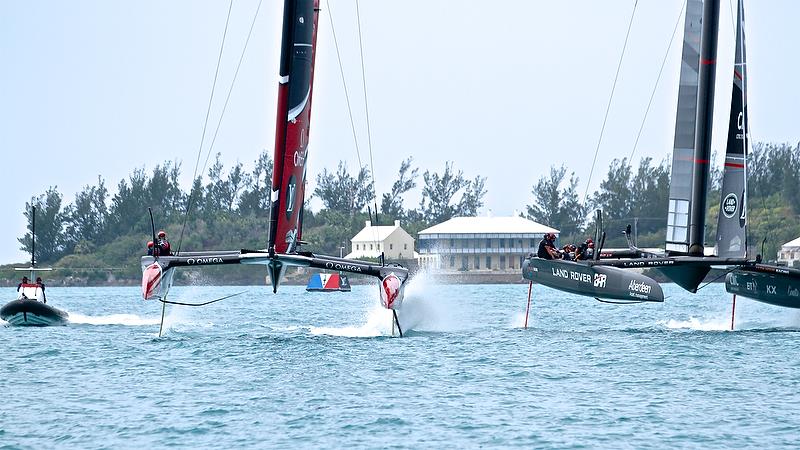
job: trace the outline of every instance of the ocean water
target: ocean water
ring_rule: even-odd
[[[391,315],[377,306],[377,286],[354,286],[352,293],[307,293],[302,287],[284,286],[277,296],[265,287],[174,287],[171,300],[200,302],[243,290],[244,294],[201,308],[168,306],[164,336],[159,338],[160,303],[140,300],[138,288],[48,288],[50,303],[71,313],[70,326],[32,329],[0,326],[0,393],[0,448],[505,448],[797,448],[800,431],[800,313],[740,298],[737,302],[736,329],[729,332],[731,300],[722,285],[711,285],[693,296],[667,284],[665,304],[609,305],[534,285],[529,329],[523,328],[528,285],[438,285],[421,276],[410,283],[400,315],[406,338],[391,337]],[[12,299],[13,290],[3,289],[0,294]]]

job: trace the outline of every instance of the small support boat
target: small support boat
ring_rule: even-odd
[[[12,301],[0,308],[0,318],[11,325],[18,326],[41,326],[64,325],[68,324],[68,313],[36,300],[24,298]]]
[[[35,226],[36,208],[33,207],[31,213],[31,263],[29,268],[15,268],[16,271],[29,271],[31,283],[26,275],[18,287],[18,298],[6,304],[0,308],[0,318],[11,325],[20,326],[39,326],[66,325],[69,317],[68,313],[48,305],[45,293],[45,286],[40,277],[36,277],[37,272],[53,270],[50,268],[37,268],[35,257]]]

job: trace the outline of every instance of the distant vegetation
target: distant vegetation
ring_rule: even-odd
[[[36,245],[37,262],[58,268],[49,278],[65,279],[69,283],[101,284],[110,280],[133,282],[140,279],[139,258],[146,252],[146,243],[152,234],[147,208],[152,207],[157,228],[167,230],[173,250],[216,250],[267,247],[272,161],[266,150],[257,158],[252,172],[247,172],[239,162],[226,171],[218,155],[205,177],[197,176],[188,192],[183,191],[178,182],[181,167],[168,162],[157,166],[153,170],[138,169],[117,184],[116,193],[111,197],[102,178],[78,192],[73,203],[64,205],[62,193],[54,186],[26,203],[25,215],[28,219],[28,232],[18,239],[24,252],[29,252],[31,247],[30,216],[31,206],[37,206]],[[378,224],[392,224],[394,220],[402,220],[405,229],[412,233],[458,215],[475,215],[482,206],[486,191],[484,177],[467,178],[448,161],[441,172],[426,170],[422,175],[422,193],[419,208],[407,209],[403,207],[403,196],[418,185],[419,171],[408,158],[399,168],[398,177],[390,192],[382,196]],[[306,193],[306,198],[317,197],[324,207],[319,211],[304,210],[303,240],[310,243],[309,249],[337,256],[341,246],[349,247],[349,241],[364,225],[377,205],[370,172],[361,167],[356,175],[351,174],[343,162],[335,172],[324,171],[317,176],[317,186],[313,193]],[[262,281],[265,271],[216,268],[203,273],[210,281],[227,283],[251,280],[255,275]],[[7,268],[0,271],[9,284],[17,276]]]
[[[152,207],[158,228],[167,230],[174,250],[215,250],[266,247],[272,162],[266,150],[257,157],[251,173],[240,162],[226,170],[218,155],[205,177],[198,176],[187,193],[179,185],[180,166],[167,162],[149,170],[138,169],[118,183],[115,194],[110,196],[104,180],[99,176],[96,184],[84,186],[71,204],[63,205],[63,196],[55,186],[28,201],[24,214],[28,218],[31,205],[37,206],[37,261],[60,269],[52,275],[73,282],[100,284],[112,280],[134,282],[140,278],[139,260],[152,233],[146,207]],[[427,170],[420,175],[411,158],[401,162],[392,190],[376,199],[369,170],[365,166],[352,174],[342,161],[335,171],[324,170],[317,177],[317,188],[305,198],[315,197],[324,205],[320,211],[304,210],[303,240],[310,243],[309,249],[337,256],[342,246],[349,248],[349,241],[379,209],[378,222],[386,226],[399,219],[410,234],[457,216],[475,216],[484,203],[486,177],[468,178],[447,161],[440,172]],[[590,195],[585,205],[578,189],[579,179],[563,167],[554,167],[532,186],[532,202],[524,208],[526,217],[562,230],[562,242],[582,240],[592,233],[591,210],[602,207],[609,246],[624,246],[621,232],[628,223],[636,224],[639,245],[645,247],[664,246],[670,168],[666,160],[656,164],[649,158],[643,158],[635,170],[627,159],[613,160],[599,190]],[[752,248],[759,253],[761,240],[767,238],[764,255],[771,260],[782,243],[800,236],[800,147],[783,144],[756,144],[749,159],[749,240]],[[706,242],[713,242],[720,199],[721,170],[712,171]],[[219,268],[204,273],[211,281],[240,282],[263,277],[263,271]],[[416,208],[404,208],[405,196],[421,182],[421,195]],[[20,240],[22,251],[30,251],[31,239],[30,229]],[[4,269],[0,274],[10,283],[17,275]]]

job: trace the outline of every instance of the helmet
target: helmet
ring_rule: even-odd
[[[154,245],[153,241],[148,241],[147,246],[148,248],[152,248]]]
[[[157,238],[162,238],[166,237],[166,235],[165,231],[161,230],[162,231],[159,231],[157,236],[159,237]]]
[[[588,244],[588,248],[592,248],[593,249],[595,247],[593,242],[589,242]]]
[[[593,244],[593,240],[591,238],[587,238],[585,242],[588,244]]]

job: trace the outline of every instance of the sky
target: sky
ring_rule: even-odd
[[[442,172],[448,160],[468,178],[485,176],[487,193],[481,214],[510,215],[532,202],[531,187],[554,166],[564,165],[580,179],[579,192],[596,190],[613,159],[630,156],[654,86],[656,91],[633,160],[649,156],[658,162],[670,158],[673,141],[683,21],[683,0],[577,0],[566,2],[531,0],[488,1],[408,0],[400,2],[361,0],[359,4],[366,81],[362,83],[355,0],[321,0],[308,166],[308,193],[313,191],[317,174],[344,161],[352,171],[370,161],[363,86],[367,92],[373,160],[378,196],[390,189],[402,160],[410,156],[420,171]],[[134,170],[172,161],[181,164],[183,186],[188,187],[197,159],[229,6],[227,0],[51,1],[6,0],[0,3],[0,90],[0,147],[5,168],[0,203],[5,219],[0,224],[0,263],[25,261],[16,239],[25,233],[24,203],[55,185],[69,203],[77,192],[103,177],[113,196],[118,182]],[[282,0],[263,0],[257,15],[258,0],[236,0],[233,4],[201,159],[205,159],[214,130],[220,123],[213,149],[228,168],[238,161],[250,169],[261,150],[273,150]],[[800,134],[795,111],[800,99],[797,21],[800,17],[800,2],[793,0],[745,1],[751,133],[756,141],[798,143]],[[723,155],[731,90],[734,0],[722,0],[713,148]],[[589,175],[634,4],[633,23],[591,181]],[[331,25],[333,18],[358,138],[356,152]],[[224,115],[222,109],[254,16],[256,21]],[[419,202],[419,189],[406,195],[406,206],[413,207]],[[668,53],[668,45],[677,21],[679,31]],[[666,64],[658,86],[655,81],[666,54]]]

